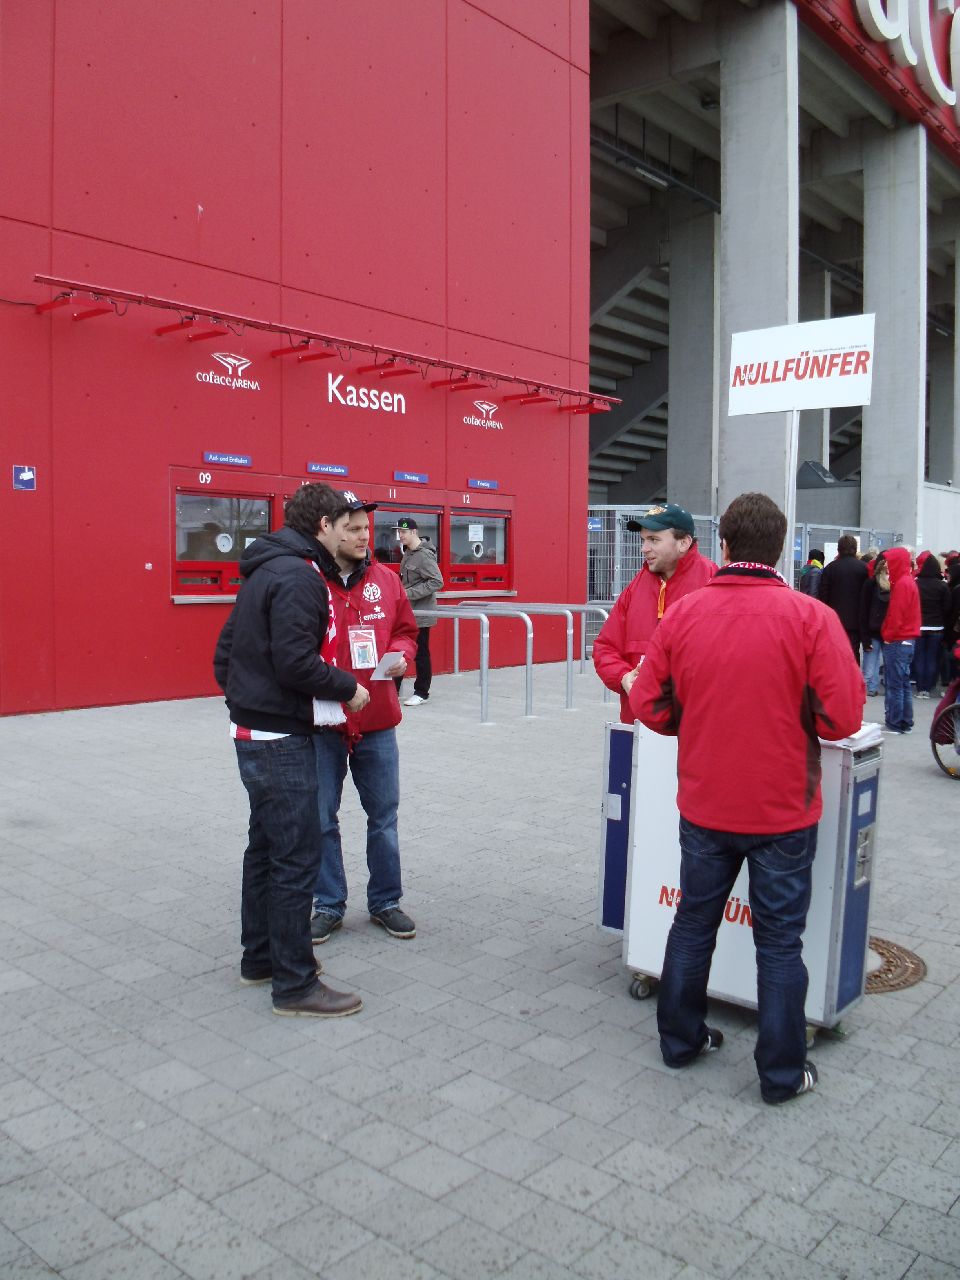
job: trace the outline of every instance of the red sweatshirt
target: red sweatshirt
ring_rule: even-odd
[[[619,596],[593,645],[592,656],[597,673],[606,686],[621,695],[621,722],[629,724],[635,721],[621,683],[623,676],[635,667],[646,652],[651,638],[663,613],[684,596],[706,585],[717,571],[717,565],[700,554],[695,543],[680,560],[672,576],[665,580],[644,567]]]
[[[911,572],[911,559],[909,551],[904,547],[898,546],[885,551],[884,556],[889,568],[891,587],[889,606],[881,628],[882,640],[886,643],[894,643],[918,638],[921,630],[921,613],[918,588]]]
[[[678,736],[678,808],[689,822],[719,831],[755,834],[785,833],[815,824],[821,816],[819,737],[836,741],[860,729],[866,687],[836,612],[819,601],[793,590],[773,574],[721,570],[705,589],[678,602],[663,619],[652,640],[628,701],[636,717],[656,732]]]

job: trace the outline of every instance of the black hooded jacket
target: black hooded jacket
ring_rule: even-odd
[[[214,658],[214,675],[225,694],[232,721],[247,728],[284,733],[309,733],[313,731],[313,698],[346,702],[356,693],[356,677],[325,663],[319,655],[329,616],[327,587],[315,564],[325,571],[336,572],[334,562],[320,542],[285,526],[278,531],[259,538],[244,551],[239,564],[244,579],[235,604],[218,640]]]

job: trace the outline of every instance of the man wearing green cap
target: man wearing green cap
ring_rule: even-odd
[[[640,517],[626,521],[626,529],[641,533],[644,566],[616,601],[593,646],[593,660],[597,673],[606,686],[621,695],[621,722],[629,724],[635,720],[628,703],[629,691],[656,628],[665,611],[680,598],[706,585],[717,571],[717,565],[699,553],[693,516],[673,502],[651,508]]]

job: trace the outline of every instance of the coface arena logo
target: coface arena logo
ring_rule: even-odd
[[[475,401],[474,406],[482,416],[470,415],[463,416],[463,422],[468,425],[474,425],[489,429],[503,430],[503,423],[497,420],[493,416],[498,408],[497,404],[484,401]]]
[[[196,372],[196,378],[198,382],[221,386],[233,389],[260,391],[261,386],[258,380],[244,378],[242,375],[251,364],[251,360],[229,353],[215,353],[212,358],[224,367],[227,373],[223,375],[214,370]]]

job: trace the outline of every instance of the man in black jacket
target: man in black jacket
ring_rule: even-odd
[[[249,841],[244,855],[241,916],[241,981],[247,986],[271,981],[275,1014],[332,1017],[355,1013],[363,1006],[358,996],[334,991],[318,980],[310,933],[312,895],[319,867],[320,841],[315,731],[345,720],[342,704],[359,711],[369,699],[368,691],[350,674],[335,667],[336,640],[324,571],[337,571],[333,558],[350,516],[346,497],[324,484],[306,484],[286,503],[284,528],[253,541],[240,560],[244,580],[215,650],[214,671],[229,708],[240,774],[250,802]]]
[[[837,546],[838,556],[824,567],[820,582],[819,599],[837,613],[850,641],[855,658],[860,662],[860,601],[862,588],[869,575],[867,567],[857,556],[857,542],[854,536],[846,534],[839,538]]]

